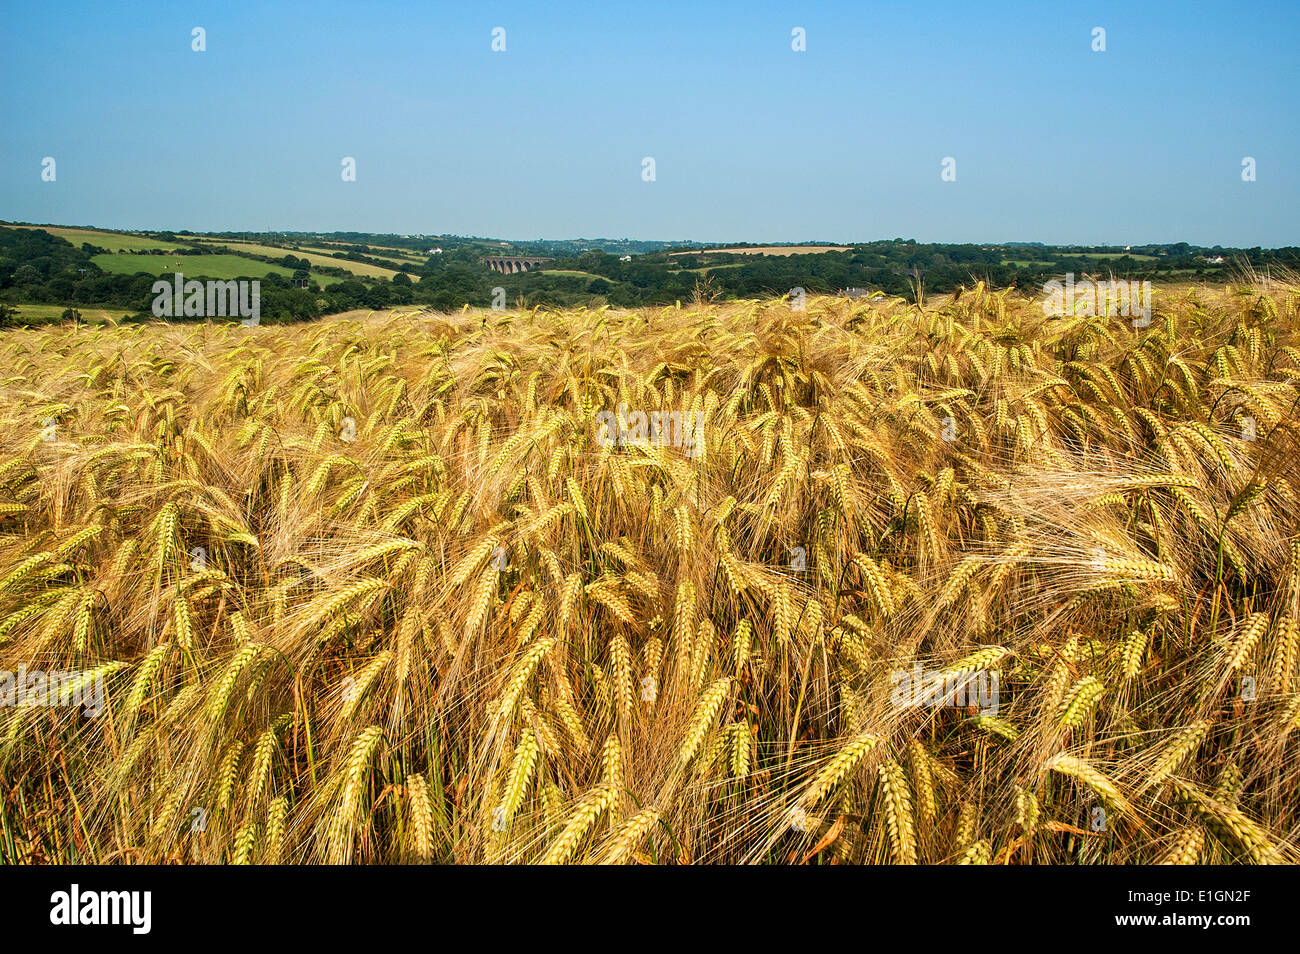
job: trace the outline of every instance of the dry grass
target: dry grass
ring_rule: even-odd
[[[92,672],[108,687],[105,712],[20,705],[0,711],[0,855],[15,862],[689,862],[1152,863],[1296,861],[1300,543],[1296,425],[1300,293],[1293,287],[1157,291],[1151,327],[1102,318],[1044,319],[1038,305],[978,287],[935,307],[816,298],[803,313],[780,301],[629,312],[594,310],[341,319],[291,327],[165,326],[13,331],[0,338],[0,667]],[[656,446],[602,447],[594,415],[619,407],[702,413],[703,454]],[[996,671],[998,712],[896,703],[890,674],[916,665],[954,677]]]

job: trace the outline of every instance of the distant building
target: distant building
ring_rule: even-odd
[[[630,262],[632,259],[632,255],[624,255],[619,257],[619,261],[626,262]]]
[[[443,250],[439,247],[440,248],[432,248],[427,250],[426,254],[431,255],[435,255],[442,254]]]
[[[871,293],[869,289],[858,287],[850,287],[837,290],[837,295],[841,297],[847,297],[853,299],[869,296]]]
[[[1225,264],[1225,259],[1221,256],[1215,256],[1213,257],[1208,257],[1204,260],[1209,264]]]

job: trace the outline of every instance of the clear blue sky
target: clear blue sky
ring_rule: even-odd
[[[0,21],[0,219],[118,227],[208,230],[334,230],[474,234],[516,239],[582,237],[773,241],[915,238],[922,241],[1187,242],[1250,247],[1300,244],[1300,2],[1274,2],[830,2],[814,4],[752,2],[342,3],[55,3],[6,0]],[[1257,182],[1243,183],[1240,162],[1248,155],[1257,161]],[[191,28],[205,28],[207,52],[191,51]],[[940,181],[940,162],[955,157],[957,181]],[[792,28],[806,29],[807,52],[791,51]],[[357,181],[340,180],[344,156],[356,158]],[[57,181],[40,180],[45,156],[56,158]],[[1095,26],[1106,28],[1106,53],[1090,49]],[[506,29],[506,52],[491,51],[491,30]],[[644,156],[656,159],[656,182],[641,181]]]

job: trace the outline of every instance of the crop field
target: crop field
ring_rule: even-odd
[[[976,286],[934,304],[810,297],[804,310],[783,299],[647,309],[383,314],[252,329],[226,324],[20,329],[0,334],[0,669],[29,673],[0,717],[0,857],[9,862],[1250,864],[1300,861],[1300,432],[1300,285],[1251,283],[1230,287],[1157,287],[1146,327],[1118,317],[1046,317],[1041,302]],[[30,673],[56,673],[90,705],[56,705]]]
[[[388,269],[364,263],[335,258],[328,254],[314,254],[308,251],[295,251],[284,247],[270,246],[224,239],[204,240],[194,243],[200,245],[215,245],[280,259],[289,254],[308,261],[314,266],[325,266],[342,268],[357,275],[390,278],[396,273],[396,269]],[[418,280],[418,276],[411,276],[413,281]],[[317,276],[318,280],[326,276]]]
[[[383,257],[403,258],[408,257],[423,261],[428,257],[420,253],[406,248],[369,243],[350,243],[329,241],[322,239],[318,245],[310,247],[316,250],[331,254],[336,251],[347,250],[349,245],[360,244],[369,250],[367,254]],[[429,243],[436,247],[437,239],[429,239]]]
[[[14,225],[9,227],[35,229],[40,229],[65,240],[79,247],[83,243],[88,243],[111,252],[140,250],[163,249],[167,250],[193,245],[190,241],[163,242],[149,237],[125,233],[67,227]]]
[[[393,262],[395,268],[401,265],[423,265],[430,256],[408,250],[382,246],[368,246],[369,250],[366,254],[371,257]],[[303,250],[332,258],[336,252],[347,250],[343,244],[323,243],[319,245],[309,246],[301,246]],[[348,261],[346,260],[333,259],[337,261]]]
[[[404,268],[415,269],[423,266],[428,257],[402,256],[399,261],[393,257],[394,253],[389,250],[366,253],[371,257],[391,264],[391,268],[384,273],[389,277],[398,270]],[[301,252],[290,253],[311,259],[323,259],[319,264],[333,263],[338,267],[348,268],[367,263],[359,263],[344,259],[335,258],[334,253],[339,250],[325,247],[303,247]],[[411,273],[412,281],[418,280],[418,275]],[[376,266],[366,266],[372,268]]]

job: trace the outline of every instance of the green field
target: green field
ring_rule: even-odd
[[[1158,256],[1136,254],[1130,253],[1081,253],[1076,256],[1072,254],[1064,257],[1073,258],[1077,257],[1084,260],[1111,261],[1128,258],[1136,262],[1154,262],[1160,260]],[[1019,268],[1050,268],[1054,266],[1059,266],[1059,262],[1022,259],[1003,259],[1002,265]]]
[[[135,274],[141,272],[170,277],[179,271],[188,277],[217,279],[258,278],[272,273],[288,277],[292,277],[292,270],[231,254],[218,254],[199,256],[178,256],[114,254],[93,255],[92,262],[106,271],[121,274]]]
[[[15,321],[19,324],[37,324],[59,320],[68,306],[57,304],[20,304],[11,305],[20,313]],[[119,320],[131,312],[118,306],[72,305],[80,313],[83,321],[90,323],[106,323]]]
[[[241,250],[252,254],[278,258],[290,255],[306,260],[314,267],[324,266],[342,268],[358,276],[391,278],[396,273],[396,269],[388,269],[368,264],[340,259],[324,254],[318,254],[281,247],[264,245],[233,240],[202,239],[195,244],[223,246],[232,250]],[[417,276],[412,276],[413,280],[418,280]]]

